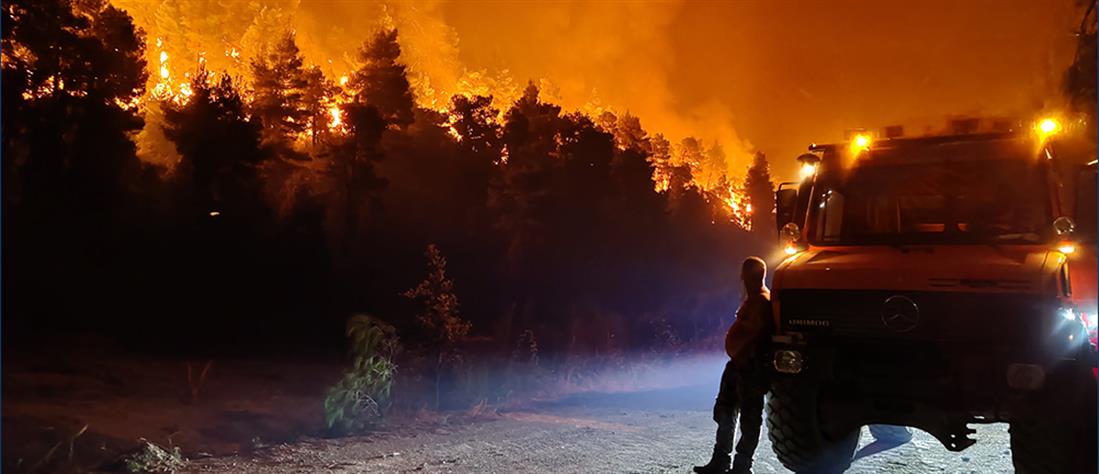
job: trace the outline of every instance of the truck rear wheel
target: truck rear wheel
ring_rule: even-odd
[[[800,386],[796,387],[780,383],[775,383],[768,401],[768,413],[767,421],[769,437],[778,460],[787,468],[799,474],[826,474],[841,473],[849,467],[859,440],[860,430],[856,430],[840,439],[828,439],[820,429],[818,404],[816,387]]]

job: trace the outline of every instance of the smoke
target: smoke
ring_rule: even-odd
[[[396,28],[419,106],[439,109],[445,107],[453,94],[492,94],[498,107],[505,110],[520,94],[529,80],[541,87],[543,99],[561,104],[566,111],[577,110],[596,116],[604,111],[637,115],[649,134],[662,133],[674,143],[687,136],[697,136],[708,147],[717,142],[726,151],[728,174],[738,177],[749,163],[751,145],[733,129],[730,106],[715,98],[687,108],[679,107],[669,85],[676,68],[675,53],[669,41],[671,22],[682,6],[679,2],[660,3],[578,2],[529,3],[407,2],[264,0],[256,2],[218,2],[211,0],[113,0],[115,4],[129,12],[148,37],[147,58],[154,72],[162,50],[169,54],[168,66],[175,82],[184,81],[201,56],[210,70],[223,71],[248,81],[248,64],[285,31],[293,30],[306,63],[318,66],[333,80],[355,69],[361,43],[381,28]],[[150,130],[142,147],[146,155],[165,153],[156,143],[157,130]],[[150,90],[157,81],[157,74],[151,74]],[[162,39],[162,48],[155,47],[155,39]]]
[[[675,144],[688,135],[700,138],[707,150],[717,143],[725,150],[729,175],[741,177],[755,147],[767,152],[779,178],[797,176],[793,158],[809,144],[841,139],[845,128],[869,128],[960,114],[1022,115],[1055,102],[1062,73],[1071,61],[1080,9],[1074,1],[933,1],[918,8],[899,2],[776,3],[772,2],[533,2],[314,0],[259,0],[241,3],[212,0],[111,0],[129,12],[152,40],[163,37],[173,75],[193,66],[203,51],[209,68],[247,78],[247,64],[285,29],[294,30],[307,63],[318,65],[333,80],[353,69],[360,44],[381,28],[397,28],[419,105],[442,109],[454,93],[492,94],[501,109],[517,98],[528,80],[541,86],[544,99],[594,115],[606,110],[637,115],[648,133],[663,133]],[[149,64],[157,65],[156,48],[150,47]]]

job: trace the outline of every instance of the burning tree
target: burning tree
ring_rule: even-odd
[[[381,31],[363,46],[359,58],[363,65],[350,76],[349,85],[356,92],[356,98],[362,102],[374,106],[385,121],[399,127],[405,127],[413,122],[414,103],[405,65],[399,61],[401,50],[397,38],[397,30]]]
[[[319,95],[314,90],[324,86],[317,81],[317,76],[304,67],[302,58],[293,34],[288,32],[284,34],[268,53],[255,59],[251,64],[254,91],[251,100],[251,110],[254,116],[258,117],[263,126],[265,143],[275,146],[286,158],[305,158],[300,154],[294,153],[293,146],[299,137],[315,130],[312,123],[319,105]]]
[[[751,209],[748,211],[751,219],[751,230],[764,237],[770,237],[774,230],[774,185],[769,173],[769,165],[765,156],[762,152],[758,152],[753,155],[753,161],[747,171],[745,182],[745,189]]]

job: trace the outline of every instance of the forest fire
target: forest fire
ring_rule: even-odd
[[[147,49],[149,75],[148,100],[170,103],[177,107],[186,105],[193,94],[191,80],[201,68],[213,72],[204,76],[212,85],[220,71],[241,80],[239,92],[246,104],[256,102],[255,61],[274,60],[273,52],[281,35],[293,34],[293,10],[266,9],[261,12],[231,10],[209,17],[209,29],[174,33],[162,16],[168,12],[184,13],[182,1],[174,11],[175,2],[157,3],[132,0],[113,0],[115,4],[126,10],[154,41]],[[523,94],[507,69],[492,73],[485,71],[463,71],[445,87],[432,78],[440,74],[437,64],[416,62],[417,55],[401,54],[402,62],[411,59],[409,80],[417,106],[437,112],[448,118],[444,126],[451,139],[460,142],[464,136],[454,127],[453,97],[490,97],[496,113],[487,119],[496,127],[502,127],[508,110]],[[347,131],[345,106],[355,100],[356,89],[350,87],[354,68],[362,66],[359,61],[348,61],[358,47],[352,42],[341,51],[309,42],[301,52],[302,69],[316,71],[317,92],[295,92],[312,96],[324,110],[326,132],[339,134]],[[747,230],[750,226],[749,197],[734,186],[720,185],[715,175],[727,175],[730,182],[740,179],[732,164],[740,160],[736,155],[708,157],[695,155],[692,146],[675,143],[669,148],[670,162],[688,166],[691,179],[678,185],[693,186],[709,196],[707,200],[723,204],[732,217],[728,220]],[[145,116],[145,129],[138,138],[143,159],[153,163],[174,163],[178,161],[163,132],[162,113],[152,111]],[[316,141],[315,119],[303,121],[294,141],[304,154]],[[600,104],[597,98],[580,103],[579,112],[594,117],[614,110]],[[652,177],[654,191],[665,192],[673,185],[666,171],[655,168]],[[194,45],[222,48],[225,53],[207,62],[205,51]],[[545,79],[538,79],[541,94],[553,97],[556,86]],[[506,163],[508,158],[501,155],[494,163]],[[240,22],[249,18],[252,24],[244,27]],[[189,63],[178,58],[197,58]],[[325,77],[335,78],[330,84]]]
[[[929,271],[919,254],[893,251],[871,226],[922,232],[946,214],[954,241],[1003,230],[997,222],[979,223],[985,199],[943,214],[924,207],[955,206],[959,199],[898,195],[904,186],[847,186],[823,152],[804,153],[812,141],[886,150],[896,133],[832,140],[844,130],[886,122],[919,134],[905,119],[944,112],[1031,107],[1063,75],[1079,94],[1042,110],[1064,112],[1033,131],[1055,146],[1085,124],[1079,104],[1094,103],[1094,53],[1065,73],[1057,36],[1066,32],[1049,5],[993,9],[954,1],[915,10],[880,1],[845,9],[821,2],[474,2],[447,0],[8,0],[2,9],[3,187],[4,294],[4,472],[323,472],[327,470],[497,472],[688,472],[713,451],[710,469],[750,467],[713,444],[712,421],[729,426],[717,384],[737,380],[741,415],[764,415],[764,398],[793,409],[761,438],[754,469],[776,473],[791,465],[782,443],[812,446],[782,433],[815,435],[815,428],[789,430],[803,408],[772,396],[796,373],[826,369],[809,351],[771,344],[827,342],[843,328],[896,341],[925,336],[869,321],[809,326],[814,338],[782,337],[793,313],[815,314],[813,297],[831,303],[884,291],[871,285],[931,281],[875,277]],[[1076,262],[1093,261],[1095,249],[1076,237],[1094,224],[1055,219],[1056,240],[1035,242],[1038,212],[1027,212],[1034,226],[994,238],[996,245],[951,243],[939,255],[963,281],[1004,273],[1036,258],[999,258],[997,250],[1056,254],[1073,263],[1074,294],[1091,295]],[[875,453],[869,462],[961,472],[977,461],[922,457],[946,435],[918,433],[914,449]],[[898,288],[914,300],[942,291],[952,297],[986,291],[1007,306],[1017,285]],[[1061,305],[1055,321],[1093,327],[1094,304]],[[980,255],[997,269],[958,264],[951,252]],[[729,350],[731,326],[752,331],[741,351]],[[1002,471],[1010,461],[997,447],[980,463]],[[1041,310],[1054,309],[1053,285],[1041,285]],[[799,390],[811,403],[844,390]],[[846,268],[824,262],[840,244]],[[831,425],[845,429],[893,418],[881,417]],[[1054,283],[1052,265],[1025,266]],[[1079,39],[1095,37],[1093,7]],[[1016,442],[1006,428],[991,427],[1001,443]],[[844,209],[865,204],[886,218]],[[838,195],[848,200],[832,207],[815,205]],[[928,359],[880,356],[875,363]],[[881,199],[862,199],[864,190],[883,190]],[[789,286],[818,277],[826,285]],[[851,280],[868,288],[831,288]],[[862,346],[927,350],[866,342]],[[915,181],[918,193],[940,191]],[[858,231],[847,246],[846,226]]]

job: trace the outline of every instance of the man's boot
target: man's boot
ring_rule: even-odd
[[[731,474],[752,474],[751,468],[752,462],[750,459],[746,460],[738,454],[732,464],[731,470],[727,471]]]
[[[729,453],[721,450],[716,445],[711,460],[706,465],[700,466],[695,466],[693,469],[695,473],[702,474],[725,474],[728,472],[731,462],[731,457]]]

